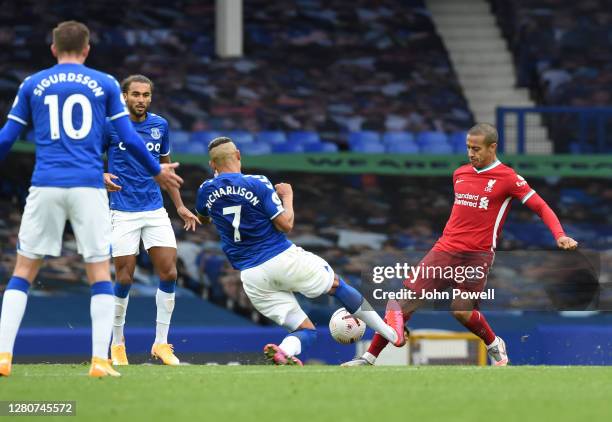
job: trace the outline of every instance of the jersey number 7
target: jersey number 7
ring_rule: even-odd
[[[233,217],[232,225],[234,228],[234,242],[241,242],[241,236],[239,230],[240,221],[241,217],[241,205],[228,207],[223,208],[223,215],[234,214],[234,219]]]

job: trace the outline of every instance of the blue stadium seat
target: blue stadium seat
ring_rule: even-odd
[[[286,136],[284,132],[280,131],[261,131],[256,136],[256,141],[269,144],[280,144],[286,142]]]
[[[409,154],[415,154],[419,153],[419,146],[414,142],[399,142],[395,143],[391,143],[386,145],[386,153]]]
[[[247,131],[231,131],[229,132],[224,132],[223,135],[228,137],[231,139],[236,143],[243,145],[254,142],[254,138],[253,134]]]
[[[190,142],[192,143],[187,144],[187,149],[185,152],[192,154],[208,154],[208,149],[206,144],[195,142]]]
[[[373,140],[365,141],[366,140],[362,141],[356,142],[350,144],[350,149],[355,152],[370,153],[385,153],[385,146],[377,141]]]
[[[262,155],[271,153],[271,146],[267,144],[261,143],[248,143],[243,145],[239,148],[241,152],[247,155]]]
[[[416,140],[418,144],[422,146],[426,144],[445,143],[447,142],[447,137],[445,133],[436,131],[426,131],[418,133]]]
[[[311,143],[316,143],[320,142],[320,138],[318,132],[308,131],[295,131],[293,132],[289,132],[288,137],[288,141],[291,143],[298,143],[303,145]]]
[[[186,144],[190,142],[191,134],[192,133],[185,131],[178,130],[174,131],[170,131],[170,137],[171,147],[173,150],[175,146],[181,144]]]
[[[209,142],[217,137],[221,136],[221,133],[214,131],[196,131],[192,132],[190,141],[193,143],[198,143],[203,144],[207,146]]]
[[[449,142],[453,148],[456,153],[464,153],[466,150],[466,144],[467,132],[463,131],[458,131],[460,132],[455,132],[451,134],[448,138]]]
[[[304,148],[302,145],[298,144],[289,143],[285,143],[283,144],[277,144],[272,146],[272,152],[275,153],[281,154],[294,153],[300,153],[304,152]]]
[[[440,142],[426,143],[421,145],[421,153],[432,154],[453,154],[454,151],[451,145],[444,141],[445,142]]]
[[[349,134],[348,141],[349,145],[352,145],[356,143],[365,141],[369,142],[373,142],[380,143],[380,133],[373,131],[359,131],[357,132],[352,132]]]
[[[332,153],[338,151],[338,147],[335,143],[327,142],[320,142],[316,143],[308,143],[304,145],[304,152],[317,153]]]
[[[395,132],[386,132],[383,136],[383,144],[389,145],[395,143],[415,143],[415,137],[413,133],[405,131],[399,131]]]
[[[171,153],[189,153],[189,148],[191,144],[189,143],[172,143],[171,146]]]

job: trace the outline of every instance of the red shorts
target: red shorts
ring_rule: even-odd
[[[453,252],[438,251],[431,249],[414,269],[415,276],[404,280],[404,287],[416,292],[419,297],[423,291],[443,291],[451,288],[471,292],[481,292],[485,289],[488,273],[494,261],[494,253],[485,251]]]

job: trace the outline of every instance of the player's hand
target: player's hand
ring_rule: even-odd
[[[183,206],[177,209],[177,212],[184,222],[184,229],[188,231],[190,230],[195,231],[196,225],[202,224],[197,217],[197,216],[193,214],[190,210]]]
[[[118,176],[115,175],[110,173],[104,173],[104,184],[108,192],[114,192],[118,191],[122,189],[119,185],[115,184],[112,180],[114,179],[118,179]]]
[[[286,183],[280,183],[275,185],[275,189],[280,198],[293,196],[292,186],[290,184]]]
[[[179,165],[178,161],[173,163],[167,163],[161,164],[161,171],[158,175],[154,177],[155,181],[159,184],[161,188],[165,190],[173,189],[178,189],[183,183],[183,179],[175,173],[175,170]]]
[[[557,239],[557,245],[560,249],[567,250],[575,250],[578,246],[578,242],[571,238],[566,236],[562,236]]]

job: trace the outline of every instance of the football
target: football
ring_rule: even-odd
[[[351,344],[361,339],[365,333],[366,325],[363,321],[353,316],[344,308],[340,308],[334,312],[330,319],[329,326],[331,336],[338,342],[342,344]]]

